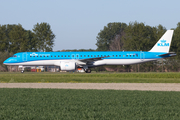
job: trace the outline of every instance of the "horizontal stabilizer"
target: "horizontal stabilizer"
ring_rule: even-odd
[[[172,56],[170,57],[175,56],[176,56],[176,53],[174,52],[169,52],[169,53],[158,55],[161,56]]]

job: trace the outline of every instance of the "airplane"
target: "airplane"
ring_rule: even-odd
[[[63,71],[74,71],[78,69],[78,68],[82,68],[86,73],[91,73],[91,71],[89,68],[106,65],[126,65],[137,64],[161,59],[174,56],[177,55],[173,52],[169,52],[170,47],[173,33],[175,31],[171,30],[167,30],[165,33],[153,47],[150,51],[105,51],[75,52],[22,52],[14,54],[13,56],[7,59],[3,62],[3,64],[8,65],[18,65],[18,66],[23,68],[26,66],[59,66],[62,72]],[[22,74],[24,71],[24,69],[22,69]]]

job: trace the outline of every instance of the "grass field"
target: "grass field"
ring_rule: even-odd
[[[37,120],[44,119],[75,119],[79,120],[90,119],[106,119],[113,120],[124,119],[138,119],[145,120],[150,119],[154,120],[155,119],[170,120],[174,119],[179,120],[180,118],[180,92],[163,92],[141,91],[126,91],[104,90],[72,90],[50,89],[10,89],[6,88],[4,89],[0,89],[0,119],[16,119],[20,120],[25,119],[39,119]]]
[[[26,83],[24,82],[32,83],[36,82],[36,83],[40,82],[41,83],[55,82],[64,83],[180,83],[180,73],[93,73],[89,74],[83,73],[41,73],[34,73],[28,72],[21,74],[23,73],[16,73],[0,72],[0,83],[19,83],[17,82]]]

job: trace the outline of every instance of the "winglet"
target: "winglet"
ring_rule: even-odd
[[[172,37],[174,30],[167,30],[166,32],[159,40],[149,52],[164,52],[168,53],[170,48]]]

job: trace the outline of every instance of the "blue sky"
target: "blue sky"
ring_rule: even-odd
[[[0,9],[0,25],[9,24],[16,24],[20,23],[26,30],[32,30],[34,25],[38,23],[45,22],[49,23],[53,32],[56,36],[55,40],[55,44],[53,48],[54,51],[65,49],[96,49],[96,38],[101,29],[110,22],[123,22],[127,24],[135,21],[144,23],[151,26],[158,26],[159,24],[163,25],[167,29],[176,28],[177,23],[180,22],[180,0],[118,0],[58,0],[28,0],[30,1],[22,0],[1,0]]]

